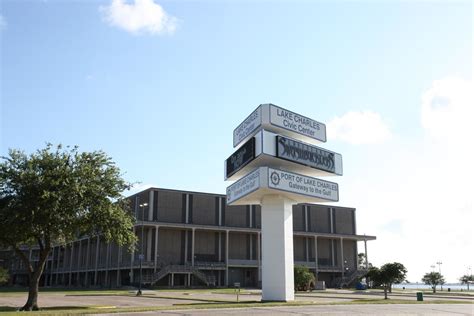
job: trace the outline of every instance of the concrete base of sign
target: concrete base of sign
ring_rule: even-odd
[[[262,301],[294,301],[293,243],[293,206],[296,202],[278,195],[268,195],[263,197],[261,204],[262,242]]]

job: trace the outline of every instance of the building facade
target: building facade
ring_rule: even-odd
[[[134,229],[139,241],[135,251],[106,242],[101,236],[84,237],[66,245],[57,245],[50,253],[40,285],[45,286],[73,286],[88,287],[95,286],[108,288],[124,286],[136,286],[140,281],[140,269],[142,284],[176,287],[181,286],[231,286],[237,282],[243,287],[259,287],[261,283],[261,226],[260,205],[227,206],[225,195],[151,188],[129,197],[137,220]],[[309,204],[297,204],[293,209],[294,245],[294,264],[306,266],[329,287],[337,287],[353,282],[361,272],[357,262],[357,241],[363,241],[367,253],[367,242],[376,237],[356,234],[356,214],[354,208]],[[0,255],[4,265],[10,270],[13,284],[27,284],[27,274],[22,262],[14,257],[12,252],[2,251]],[[34,261],[38,254],[37,250],[24,248],[25,254]]]

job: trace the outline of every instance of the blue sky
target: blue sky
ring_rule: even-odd
[[[473,156],[467,133],[473,129],[460,124],[472,113],[472,4],[468,2],[326,1],[313,2],[265,1],[256,3],[245,1],[116,1],[114,7],[110,1],[1,1],[0,13],[1,59],[1,155],[11,147],[31,152],[48,142],[78,145],[84,150],[103,149],[115,159],[129,181],[162,187],[224,193],[228,183],[223,182],[223,160],[232,153],[232,131],[258,104],[271,102],[328,124],[328,142],[323,147],[343,153],[344,177],[328,179],[341,183],[341,205],[357,207],[359,232],[378,236],[378,240],[368,246],[375,264],[396,260],[407,263],[412,280],[419,280],[434,262],[442,260],[450,281],[454,281],[473,261],[472,255],[458,256],[473,249],[472,227],[454,227],[460,219],[472,223],[472,186],[467,177],[473,169],[460,164]],[[438,233],[433,227],[445,229],[450,237],[429,241],[425,254],[413,249],[414,238]],[[446,207],[453,210],[452,222],[445,220]],[[462,159],[444,161],[451,151]],[[394,247],[405,255],[400,257],[386,250]],[[459,165],[463,172],[453,172],[452,163]],[[428,218],[427,227],[415,226]]]

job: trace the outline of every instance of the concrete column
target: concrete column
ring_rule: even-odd
[[[334,253],[335,255],[334,243],[334,239],[331,239],[331,264],[333,268],[335,265],[335,257]]]
[[[117,287],[119,287],[121,286],[120,277],[120,267],[122,255],[122,247],[118,246],[117,266],[117,270],[116,281]]]
[[[191,273],[188,273],[187,276],[188,281],[187,282],[189,288],[191,285]]]
[[[334,233],[334,228],[333,217],[333,213],[334,209],[332,208],[328,209],[330,210],[330,232],[333,233]]]
[[[89,278],[89,273],[90,257],[90,240],[91,242],[90,236],[87,240],[86,258],[85,271],[86,269],[85,280],[85,285],[88,286]]]
[[[257,278],[258,282],[261,282],[261,256],[260,237],[260,233],[257,233],[257,246],[256,244],[257,250]]]
[[[158,250],[159,232],[159,225],[155,226],[155,244],[154,261],[154,271],[156,274],[157,269],[158,259]]]
[[[303,205],[304,213],[305,227],[305,231],[308,232],[308,206],[305,205],[304,207]]]
[[[221,249],[222,247],[222,243],[221,239],[222,237],[222,233],[220,232],[218,232],[218,261],[221,262],[222,258],[222,253]]]
[[[148,221],[153,221],[153,197],[154,191],[152,190],[150,190],[149,193],[148,211]],[[151,241],[151,238],[150,239]]]
[[[189,194],[186,194],[185,199],[185,204],[186,202],[185,209],[185,222],[186,224],[189,223]]]
[[[185,230],[184,245],[184,264],[187,265],[188,263],[188,242],[189,244],[188,237],[188,230]]]
[[[229,286],[229,280],[228,276],[229,270],[229,230],[226,230],[226,235],[225,254],[225,261],[226,265],[225,276],[225,285],[228,286]]]
[[[294,264],[293,247],[293,218],[292,209],[295,202],[277,195],[268,195],[263,197],[261,210],[262,220],[262,301],[294,301],[294,273],[293,268]]]
[[[69,268],[69,280],[68,285],[71,286],[72,278],[72,265],[73,261],[74,247],[74,242],[72,242],[71,245],[70,261]]]
[[[250,205],[249,208],[249,228],[252,228],[253,226],[252,227],[253,223],[253,205]]]
[[[306,235],[305,237],[305,256],[306,262],[309,262],[309,239]]]
[[[315,266],[316,278],[319,272],[318,269],[319,271],[318,260],[318,249],[317,236],[314,236],[314,244],[315,260]]]
[[[49,282],[49,286],[52,286],[53,273],[54,267],[55,249],[53,246],[52,257],[50,267]]]
[[[108,281],[109,273],[109,269],[110,255],[110,243],[111,242],[107,243],[106,254],[105,275],[105,286],[107,287],[109,283]]]
[[[134,263],[134,255],[135,251],[133,249],[131,252],[130,270],[130,277],[131,283],[133,283],[134,277],[134,269],[133,271]],[[136,231],[136,227],[134,225],[133,230],[134,235]]]
[[[58,254],[57,258],[56,275],[56,285],[59,285],[59,281],[60,265],[61,250],[61,246],[58,246]]]
[[[94,285],[97,285],[98,277],[98,272],[99,254],[100,241],[100,237],[101,236],[97,235],[96,256],[95,259],[95,263],[94,280]]]
[[[191,251],[191,261],[193,267],[194,265],[194,254],[195,256],[194,252],[195,238],[195,228],[192,228],[192,237],[191,244],[192,242]]]
[[[368,240],[364,239],[365,256],[365,262],[366,260],[365,264],[367,271],[369,268],[367,253],[367,241]]]
[[[249,257],[250,259],[248,260],[253,260],[253,236],[251,233],[249,236]]]
[[[77,263],[77,285],[79,286],[81,285],[80,278],[80,272],[82,269],[82,240],[79,240],[79,247]]]
[[[222,226],[222,198],[219,198],[218,201],[219,201],[218,210],[218,225],[221,226]]]
[[[174,273],[171,273],[171,287],[174,287]]]
[[[341,236],[340,240],[341,256],[341,276],[344,277],[344,258],[343,243],[343,239]]]
[[[146,254],[146,261],[151,262],[152,260],[152,244],[153,232],[150,226],[148,229],[146,240],[146,247],[147,245]]]

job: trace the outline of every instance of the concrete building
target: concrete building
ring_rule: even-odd
[[[141,260],[143,283],[161,286],[231,286],[238,281],[242,287],[259,287],[261,283],[261,225],[260,206],[255,205],[241,206],[227,206],[225,195],[151,188],[129,197],[137,221],[134,230],[139,240],[138,246],[134,252],[111,243],[107,244],[101,236],[83,237],[71,243],[54,247],[49,258],[40,284],[44,286],[98,286],[107,288],[131,285],[137,285],[140,279],[140,264]],[[367,241],[375,240],[375,236],[356,235],[356,209],[350,208],[298,203],[293,210],[294,240],[294,264],[306,266],[330,287],[336,287],[353,282],[360,273],[357,266],[358,240],[366,243],[363,252],[367,250]],[[12,283],[26,284],[27,276],[22,261],[14,258],[12,252],[2,250],[3,263],[12,273]],[[37,250],[25,249],[25,253],[33,260],[38,256]]]

